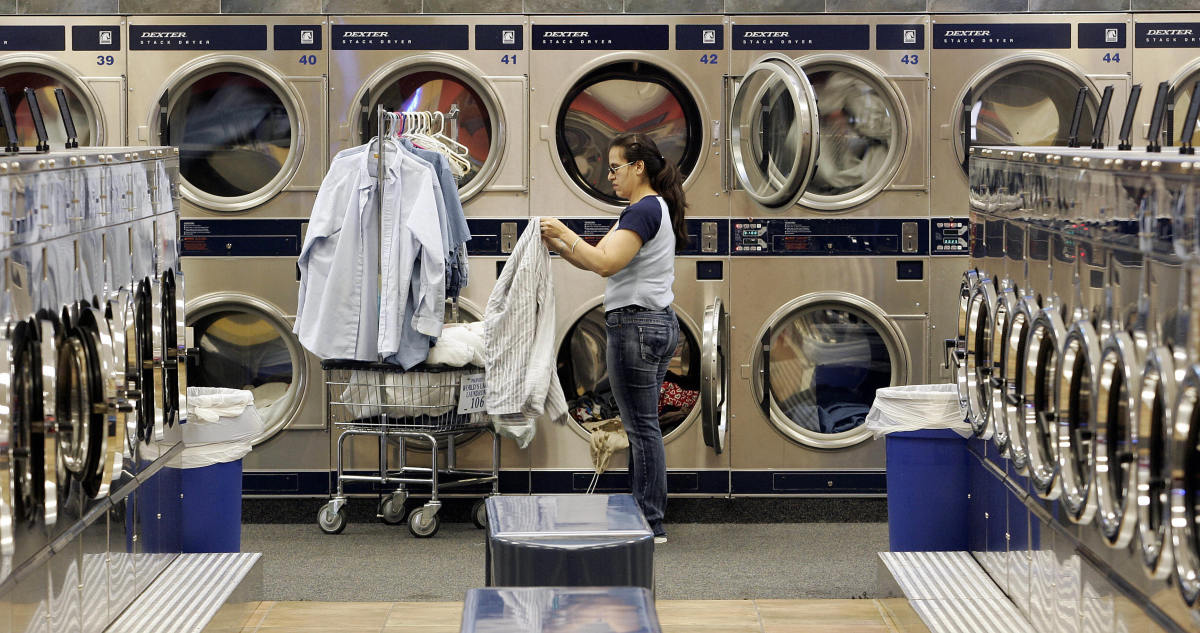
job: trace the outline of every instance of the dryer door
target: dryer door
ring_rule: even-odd
[[[705,309],[702,338],[701,365],[701,406],[703,431],[705,444],[719,454],[724,452],[727,437],[729,413],[727,400],[730,384],[730,373],[727,365],[730,338],[728,314],[719,296]]]
[[[1136,435],[1136,457],[1137,533],[1144,570],[1152,578],[1166,578],[1174,567],[1170,539],[1170,506],[1167,484],[1167,452],[1171,436],[1177,386],[1172,352],[1167,348],[1159,346],[1150,350],[1143,370],[1138,401]]]
[[[11,110],[16,121],[19,144],[23,147],[34,147],[38,143],[24,90],[27,86],[35,91],[51,146],[60,150],[67,138],[55,95],[55,89],[61,88],[65,94],[76,132],[76,140],[80,146],[100,145],[106,142],[100,125],[101,111],[93,94],[87,85],[71,71],[50,59],[32,55],[16,55],[0,59],[0,87],[5,89]]]
[[[820,124],[814,91],[804,71],[790,58],[777,54],[769,54],[755,62],[737,86],[732,103],[730,133],[733,170],[740,186],[759,204],[772,209],[788,208],[795,204],[804,193],[815,171],[820,147]]]
[[[172,85],[159,103],[165,110],[166,131],[159,129],[161,144],[178,146],[182,196],[198,205],[216,211],[237,212],[261,205],[283,189],[297,170],[305,134],[313,131],[301,129],[301,106],[294,90],[266,66],[243,60],[236,62],[206,64]],[[155,126],[161,128],[162,119]]]
[[[1200,596],[1200,507],[1200,365],[1191,365],[1181,386],[1178,403],[1174,415],[1174,430],[1171,442],[1168,486],[1169,490],[1172,546],[1175,562],[1175,575],[1181,595],[1188,606],[1194,606]]]
[[[1088,146],[1099,106],[1097,88],[1090,80],[1061,61],[1043,54],[1009,58],[983,70],[971,80],[957,102],[967,101],[969,112],[953,121],[955,150],[965,172],[964,126],[969,130],[969,145],[1012,146],[1066,146],[1078,92],[1081,87],[1088,87],[1089,93],[1081,117],[1079,129],[1081,146]]]
[[[873,436],[863,425],[878,388],[907,384],[910,355],[898,327],[878,306],[860,297],[840,292],[822,292],[799,297],[777,311],[760,336],[761,344],[752,360],[752,388],[761,407],[777,430],[790,439],[804,445],[825,449],[843,448],[868,440]]]

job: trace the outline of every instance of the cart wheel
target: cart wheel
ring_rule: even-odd
[[[378,513],[381,521],[388,525],[398,525],[404,522],[406,514],[406,506],[405,508],[406,495],[392,494],[387,496],[381,501]]]
[[[436,514],[431,517],[425,507],[414,509],[408,518],[408,525],[410,533],[414,536],[420,538],[428,538],[434,536],[437,532],[440,526],[440,518]]]
[[[472,508],[471,514],[474,525],[480,529],[484,529],[488,526],[486,506],[486,498],[476,501]]]
[[[325,504],[320,510],[318,514],[318,524],[320,528],[324,533],[334,535],[341,533],[344,529],[348,521],[346,511],[344,507],[338,508],[336,512],[332,509],[332,504]]]

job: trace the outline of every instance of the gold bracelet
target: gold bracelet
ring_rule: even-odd
[[[581,239],[582,239],[581,236],[577,236],[576,240],[573,242],[570,248],[572,254],[573,254],[576,246]]]

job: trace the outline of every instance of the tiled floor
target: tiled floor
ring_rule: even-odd
[[[929,631],[904,598],[892,599],[832,600],[661,600],[657,602],[658,617],[665,633],[925,633]],[[458,633],[463,604],[455,602],[391,603],[263,602],[243,628],[242,633],[322,633]]]

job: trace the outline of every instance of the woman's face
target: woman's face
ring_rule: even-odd
[[[608,173],[607,177],[614,189],[617,198],[627,199],[634,190],[643,177],[638,171],[642,164],[638,161],[632,164],[625,158],[624,147],[611,147],[609,151]]]

